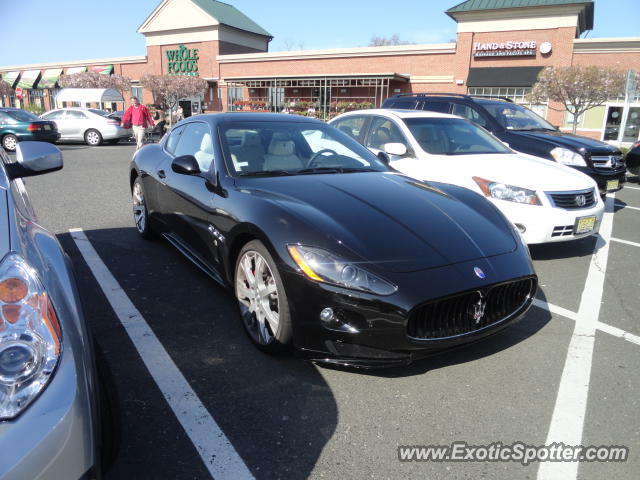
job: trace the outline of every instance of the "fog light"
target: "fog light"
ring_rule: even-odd
[[[324,308],[320,313],[320,320],[325,323],[329,323],[334,321],[335,320],[336,320],[334,312],[332,308]]]
[[[524,225],[520,224],[515,224],[516,228],[520,231],[521,234],[524,234],[526,231],[526,227]]]

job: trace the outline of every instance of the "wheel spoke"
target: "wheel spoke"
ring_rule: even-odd
[[[256,283],[256,279],[252,270],[251,259],[249,256],[245,256],[241,263],[241,267],[244,274],[246,280],[250,288],[255,287]]]
[[[267,284],[266,288],[261,291],[261,296],[264,297],[268,297],[273,294],[277,294],[277,287],[273,281],[272,279],[271,282]]]

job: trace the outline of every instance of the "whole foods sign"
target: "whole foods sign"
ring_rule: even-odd
[[[179,45],[179,48],[174,50],[169,50],[165,51],[168,62],[167,66],[168,74],[198,76],[198,48],[190,49],[187,48],[183,45]]]
[[[509,41],[507,42],[477,43],[473,43],[473,57],[487,57],[510,56],[536,56],[537,45],[537,41]]]

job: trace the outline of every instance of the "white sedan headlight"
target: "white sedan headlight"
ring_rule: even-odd
[[[51,378],[61,354],[61,329],[51,301],[35,272],[19,254],[9,253],[0,264],[0,420],[11,419],[21,413],[46,386]]]
[[[542,205],[535,191],[524,188],[484,179],[479,177],[473,177],[473,179],[481,189],[484,195],[487,197],[524,204],[535,205]]]
[[[586,162],[583,156],[575,152],[568,149],[557,147],[550,152],[553,158],[559,163],[569,166],[586,166]]]

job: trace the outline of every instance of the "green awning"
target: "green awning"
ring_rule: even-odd
[[[89,71],[98,73],[100,74],[109,75],[112,73],[113,69],[113,65],[95,65],[97,66],[93,66],[89,67]]]
[[[36,70],[32,70],[24,71],[18,83],[18,87],[25,89],[29,89],[34,88],[34,85],[37,81],[40,75],[40,69]]]
[[[78,73],[82,73],[87,71],[87,67],[86,66],[82,66],[80,67],[73,67],[67,68],[66,72],[66,76],[67,75]]]
[[[54,69],[49,69],[45,70],[43,74],[41,79],[38,84],[39,88],[54,88],[57,81],[62,73],[63,69],[61,68]]]
[[[2,73],[2,81],[6,82],[8,84],[13,88],[13,87],[20,75],[20,71],[13,71],[9,72],[6,72]]]

